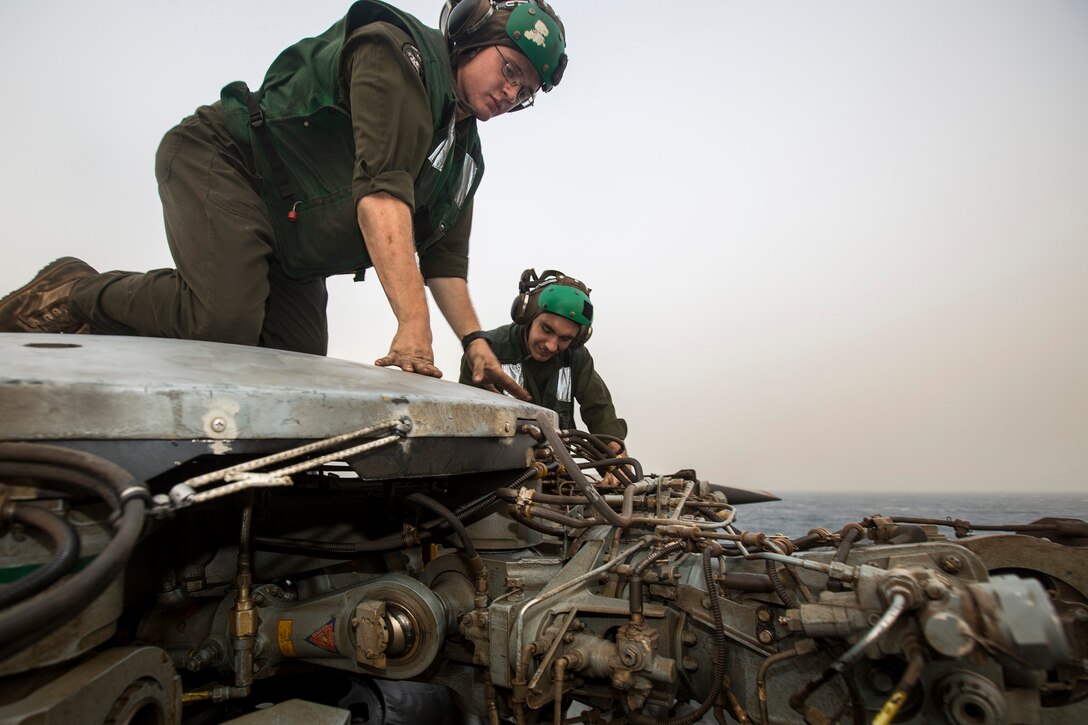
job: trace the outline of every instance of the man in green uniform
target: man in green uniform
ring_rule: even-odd
[[[593,306],[589,296],[590,290],[580,281],[555,270],[547,270],[538,276],[532,268],[523,273],[511,312],[513,323],[485,332],[474,332],[463,339],[465,354],[462,359],[460,382],[496,390],[475,362],[474,347],[491,347],[505,373],[527,389],[536,404],[552,409],[558,414],[560,429],[574,428],[574,401],[578,402],[581,417],[590,433],[616,438],[609,445],[617,454],[624,449],[622,441],[627,437],[627,423],[618,417],[608,388],[595,369],[592,356],[584,346],[592,332]]]
[[[532,105],[537,90],[550,91],[561,79],[566,63],[564,27],[545,0],[447,0],[440,32],[380,0],[360,0],[327,32],[301,41],[279,54],[256,93],[239,81],[224,88],[219,101],[198,111],[164,136],[156,157],[156,171],[174,269],[100,274],[79,259],[65,257],[47,266],[30,284],[0,300],[0,331],[109,333],[208,340],[327,354],[326,276],[349,273],[359,279],[373,266],[399,324],[388,352],[376,364],[437,377],[425,285],[459,338],[480,327],[466,285],[473,196],[484,171],[477,122]],[[475,348],[474,363],[492,383],[523,398],[528,394],[505,375],[489,348]]]

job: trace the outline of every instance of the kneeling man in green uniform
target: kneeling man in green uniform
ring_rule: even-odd
[[[511,311],[512,323],[489,331],[479,331],[468,334],[461,340],[465,351],[461,365],[460,382],[494,390],[480,365],[473,366],[473,360],[481,360],[480,356],[469,355],[473,345],[490,345],[503,371],[526,389],[536,404],[552,409],[558,414],[560,429],[574,428],[574,401],[578,401],[580,416],[591,434],[614,437],[609,445],[617,454],[624,449],[622,441],[627,437],[627,423],[618,417],[608,387],[595,369],[592,356],[584,346],[592,333],[593,311],[589,288],[580,281],[555,270],[547,270],[538,276],[533,268],[524,272]]]

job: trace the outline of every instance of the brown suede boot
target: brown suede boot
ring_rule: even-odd
[[[61,257],[43,268],[28,284],[0,299],[0,332],[79,333],[86,333],[90,331],[89,325],[72,317],[67,301],[73,285],[79,280],[99,273],[83,261],[73,257]]]

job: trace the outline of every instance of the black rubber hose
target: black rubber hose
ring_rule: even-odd
[[[117,501],[134,492],[144,494],[127,499],[115,524],[116,533],[100,554],[86,567],[58,585],[0,612],[0,660],[15,654],[39,639],[41,632],[76,615],[98,597],[121,573],[142,531],[146,509],[146,488],[135,482],[131,475],[120,466],[94,455],[57,446],[34,443],[0,443],[0,461],[42,463],[72,468],[110,486]],[[50,479],[38,482],[48,487]]]
[[[598,457],[609,458],[616,454],[606,443],[599,438],[583,431],[575,429],[561,431],[561,435],[565,442],[577,447],[588,454],[587,457],[593,458]]]
[[[692,711],[682,716],[663,721],[659,725],[692,725],[711,709],[722,691],[726,670],[726,641],[719,599],[713,573],[712,562],[715,555],[708,547],[703,549],[703,570],[714,621],[714,632],[715,654],[711,688],[700,704]],[[629,720],[642,725],[657,725],[659,721],[635,713]]]
[[[453,511],[459,520],[463,521],[471,518],[476,514],[497,503],[498,499],[495,493],[491,492],[468,504]],[[537,476],[537,467],[529,467],[511,483],[504,487],[511,490],[516,489],[533,478]]]
[[[799,606],[797,600],[785,586],[778,574],[776,563],[769,559],[766,562],[766,572],[774,590],[787,608],[795,609]]]
[[[634,518],[628,514],[622,516],[610,508],[596,488],[589,482],[571,457],[557,431],[549,426],[546,412],[537,416],[537,422],[552,448],[553,453],[564,466],[581,493],[588,498],[593,509],[603,517],[608,523],[621,529],[625,529],[631,526]]]
[[[486,569],[464,524],[454,513],[433,498],[421,493],[413,493],[405,498],[405,502],[419,506],[428,510],[446,520],[460,538],[465,558],[476,579],[477,592],[484,595],[488,590]]]
[[[452,511],[427,495],[420,493],[414,493],[409,495],[404,499],[405,503],[415,504],[430,511],[447,521],[457,534],[461,541],[462,547],[468,556],[473,557],[478,556],[474,544],[463,523],[454,515]]]
[[[845,563],[854,544],[861,534],[861,529],[857,526],[852,525],[845,530],[842,539],[834,557],[834,561],[838,563]]]
[[[674,541],[657,550],[651,551],[649,555],[631,569],[629,577],[629,613],[641,615],[643,611],[642,584],[642,574],[657,561],[685,548],[685,542],[679,541]]]
[[[577,518],[543,506],[534,507],[532,512],[533,516],[570,528],[577,529],[583,529],[598,525],[605,523],[603,519],[595,517],[587,518]]]
[[[509,507],[509,515],[520,524],[540,533],[562,539],[567,533],[565,528],[557,526],[555,527],[549,526],[541,522],[528,518],[516,510],[514,507]]]
[[[839,547],[838,547],[834,556],[833,561],[839,563],[845,563],[854,544],[861,535],[862,529],[857,524],[851,524],[844,529]],[[827,587],[828,591],[837,592],[843,590],[843,582],[834,580],[828,582]]]
[[[47,563],[12,583],[0,588],[0,610],[44,590],[73,570],[79,562],[80,542],[77,532],[67,519],[43,508],[16,502],[11,509],[11,519],[15,522],[43,532],[52,542],[53,558]]]
[[[76,469],[90,476],[95,480],[107,483],[109,489],[118,494],[133,480],[131,475],[121,467],[103,458],[84,452],[58,446],[36,443],[22,443],[6,442],[0,444],[0,461],[27,463],[42,463]]]
[[[288,537],[256,536],[251,542],[263,550],[333,559],[355,560],[361,554],[382,553],[406,548],[410,545],[401,533],[394,533],[372,540],[348,542],[329,542],[310,539],[299,539]],[[492,492],[456,510],[453,514],[460,520],[468,519],[500,501],[496,493]],[[427,542],[445,534],[447,521],[443,518],[436,518],[419,527],[418,538],[420,542]],[[535,476],[537,468],[528,468],[508,488],[517,488]]]
[[[574,429],[561,432],[564,443],[579,449],[588,460],[586,464],[581,464],[579,468],[591,468],[616,467],[616,476],[628,483],[633,483],[643,479],[643,473],[640,462],[633,458],[622,456],[617,458],[617,453],[608,446],[609,441],[619,443],[622,453],[624,443],[621,439],[611,436],[590,434]],[[623,466],[630,466],[630,472]]]
[[[811,532],[803,536],[791,540],[792,545],[799,550],[806,550],[814,546],[824,540],[824,537],[817,533]]]
[[[76,498],[99,497],[114,509],[118,508],[118,493],[111,486],[92,476],[70,467],[43,463],[0,460],[0,477],[7,479],[29,479],[35,481],[49,481],[48,486],[39,487],[47,490],[72,496]]]
[[[103,551],[85,568],[66,581],[5,611],[0,614],[0,659],[5,659],[41,638],[40,633],[60,621],[65,621],[76,615],[104,592],[122,571],[142,531],[146,504],[143,500],[130,500],[125,505],[117,526],[117,532]]]

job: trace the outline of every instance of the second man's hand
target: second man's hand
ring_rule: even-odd
[[[511,395],[523,401],[532,401],[529,392],[503,371],[502,367],[487,341],[480,338],[472,342],[466,351],[471,365],[473,383],[494,392],[507,392]]]

